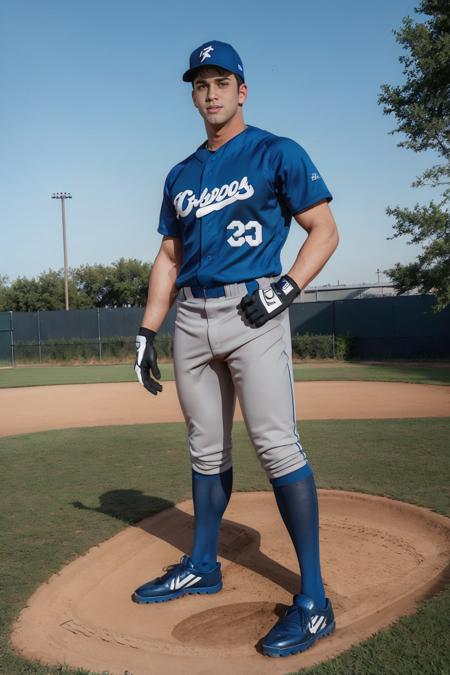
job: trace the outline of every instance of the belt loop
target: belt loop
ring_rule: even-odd
[[[190,287],[183,287],[182,290],[183,290],[184,298],[185,300],[189,300],[193,298],[193,295]]]
[[[224,285],[225,296],[228,297],[237,297],[239,294],[239,290],[240,284],[236,283],[231,283],[233,284],[228,284]]]
[[[238,284],[237,285],[236,289],[239,296],[247,294],[249,292],[248,287],[248,282],[242,282]]]

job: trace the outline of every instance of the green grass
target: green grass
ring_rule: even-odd
[[[0,548],[0,672],[9,675],[29,674],[81,673],[86,671],[43,667],[25,660],[8,647],[10,626],[35,588],[63,565],[86,551],[89,547],[111,537],[126,525],[190,496],[190,469],[184,424],[170,424],[63,430],[0,438],[1,509]],[[450,434],[450,419],[422,419],[399,420],[302,421],[300,428],[302,441],[308,452],[319,486],[355,490],[388,496],[424,505],[450,516],[448,439]],[[420,674],[450,672],[450,657],[448,643],[450,608],[450,587],[424,604],[417,615],[399,620],[391,630],[382,632],[342,655],[308,671],[317,675],[365,673]],[[235,425],[235,490],[266,490],[270,487],[249,444],[243,424]]]
[[[361,364],[342,362],[342,365],[326,365],[319,367],[312,363],[307,365],[294,366],[294,375],[296,380],[305,381],[323,381],[327,380],[354,381],[383,381],[446,385],[450,384],[450,368],[440,364],[433,365],[401,364]]]
[[[387,381],[445,385],[450,383],[450,368],[445,364],[406,364],[393,363],[361,364],[342,362],[317,364],[312,362],[305,364],[294,364],[294,376],[297,381],[325,381],[330,380]],[[0,370],[0,387],[18,387],[43,385],[80,384],[135,381],[135,374],[131,364],[124,365],[58,366],[23,366]],[[163,382],[174,379],[172,363],[160,363]]]
[[[93,365],[71,366],[23,366],[0,370],[0,387],[16,387],[50,385],[103,383],[137,381],[132,364],[124,365]],[[160,363],[160,368],[163,381],[174,380],[172,363]]]

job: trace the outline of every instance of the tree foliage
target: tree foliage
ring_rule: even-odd
[[[402,139],[397,145],[418,152],[433,150],[442,161],[428,169],[412,183],[413,187],[430,186],[440,191],[439,201],[423,206],[416,204],[413,209],[397,207],[387,209],[387,214],[395,217],[393,238],[408,236],[410,244],[419,244],[422,249],[415,262],[405,265],[399,263],[386,272],[393,281],[398,293],[418,288],[422,292],[434,292],[437,297],[436,310],[443,309],[450,301],[450,219],[447,206],[450,198],[450,5],[447,0],[421,0],[415,11],[427,17],[424,22],[416,22],[410,17],[404,18],[401,29],[394,32],[397,41],[406,51],[399,59],[403,65],[404,83],[397,86],[383,85],[379,98],[384,114],[394,114],[399,125],[390,133],[402,133]]]
[[[127,259],[122,258],[108,266],[98,265],[85,265],[74,270],[73,277],[78,287],[90,300],[92,307],[118,307],[141,306],[145,305],[147,296],[150,265],[135,259]]]
[[[99,307],[115,307],[142,306],[146,303],[150,265],[134,259],[121,259],[109,265],[84,265],[69,271],[69,304],[71,309],[83,309]],[[25,311],[60,310],[65,308],[64,285],[64,270],[50,270],[34,278],[19,277],[9,284],[7,277],[0,277],[0,311]]]
[[[4,302],[5,294],[9,284],[9,280],[7,276],[5,275],[1,275],[0,273],[0,311],[5,311],[6,307],[4,306]]]

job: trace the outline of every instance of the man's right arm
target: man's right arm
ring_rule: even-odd
[[[175,283],[182,261],[182,247],[180,239],[165,236],[162,241],[160,249],[152,268],[149,283],[147,302],[141,326],[153,331],[157,332],[176,298],[178,293]]]
[[[182,251],[180,239],[172,237],[165,236],[151,271],[146,308],[139,332],[136,338],[136,350],[135,371],[139,382],[151,393],[155,395],[163,389],[159,381],[161,377],[157,362],[157,354],[154,344],[156,334],[177,296],[176,279],[181,265]]]

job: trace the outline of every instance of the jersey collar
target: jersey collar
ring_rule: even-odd
[[[221,154],[226,148],[230,147],[230,144],[234,144],[235,140],[241,137],[248,131],[253,128],[249,125],[247,125],[246,128],[231,138],[225,143],[216,150],[215,151],[211,151],[207,149],[207,140],[204,141],[197,149],[195,153],[196,158],[203,163],[213,156],[217,156],[219,152]]]

